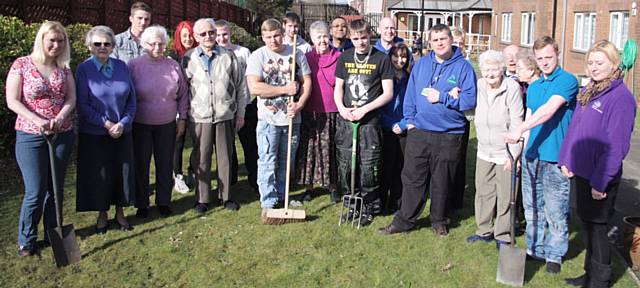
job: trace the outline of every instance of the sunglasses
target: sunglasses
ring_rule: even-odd
[[[210,30],[212,31],[208,31],[197,34],[201,37],[204,37],[208,35],[209,36],[216,36],[216,31],[214,30]]]
[[[110,42],[94,42],[91,44],[95,47],[111,47],[112,43]]]

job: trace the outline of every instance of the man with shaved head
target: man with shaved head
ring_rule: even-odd
[[[505,47],[502,52],[505,61],[506,67],[505,73],[507,77],[512,79],[517,80],[516,68],[517,60],[517,55],[520,49],[519,46],[513,44]]]
[[[387,55],[394,43],[403,42],[405,40],[397,36],[397,28],[393,19],[389,17],[385,17],[380,20],[378,30],[379,28],[380,38],[376,43],[375,48]]]

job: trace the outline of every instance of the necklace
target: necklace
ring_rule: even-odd
[[[369,60],[372,51],[372,47],[370,47],[367,55],[363,60],[359,60],[357,56],[357,52],[354,50],[354,61],[356,65],[357,68],[361,68],[367,64]]]

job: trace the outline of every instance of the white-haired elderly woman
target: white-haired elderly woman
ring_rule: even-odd
[[[477,228],[475,234],[466,239],[470,243],[480,241],[489,242],[495,239],[497,245],[511,243],[510,232],[510,211],[509,206],[511,182],[510,175],[512,169],[517,169],[509,160],[503,138],[510,128],[519,126],[523,120],[524,114],[520,86],[515,80],[504,77],[505,65],[504,58],[500,52],[490,49],[479,56],[479,66],[482,78],[478,79],[477,86],[477,105],[475,111],[475,123],[478,143],[475,182],[476,189],[475,200],[475,216]]]
[[[335,72],[337,61],[341,53],[330,45],[329,25],[322,21],[316,21],[310,25],[310,34],[314,47],[305,55],[312,72],[312,92],[303,110],[302,115],[301,139],[297,157],[297,174],[298,184],[306,185],[305,198],[309,199],[314,185],[331,191],[333,201],[339,201],[339,197],[335,192],[337,180],[337,167],[335,155],[335,142],[334,137],[336,129],[336,117],[338,110],[333,98],[333,90],[335,86]]]
[[[140,218],[148,218],[149,204],[149,178],[151,155],[155,156],[156,194],[155,201],[161,216],[165,217],[171,215],[172,211],[169,207],[173,183],[173,165],[172,160],[176,136],[184,135],[189,105],[188,86],[181,68],[177,62],[164,55],[168,40],[166,29],[160,26],[149,26],[141,35],[141,42],[146,54],[131,60],[128,64],[137,97],[137,110],[133,125],[133,130],[136,184],[135,205],[137,209],[136,216]]]
[[[107,212],[112,204],[116,206],[116,220],[122,230],[130,230],[131,228],[123,213],[123,207],[133,205],[134,193],[133,140],[131,129],[136,110],[136,96],[126,62],[110,57],[114,44],[114,34],[112,29],[106,26],[95,26],[87,33],[85,43],[92,54],[91,58],[80,64],[76,70],[77,109],[79,118],[76,211],[99,211],[95,233],[106,233],[108,224]]]
[[[42,134],[58,134],[53,142],[57,175],[57,189],[59,196],[63,196],[63,186],[67,163],[74,144],[74,136],[72,124],[76,93],[73,75],[69,68],[70,54],[69,40],[64,28],[59,22],[47,21],[40,26],[35,39],[32,54],[17,58],[10,68],[6,81],[6,99],[8,108],[17,114],[15,125],[16,135],[15,155],[23,178],[25,192],[20,213],[18,234],[19,256],[31,256],[37,253],[36,241],[38,236],[37,230],[41,217],[44,211],[44,228],[56,227],[53,194],[54,190],[50,178],[50,169],[48,145]]]

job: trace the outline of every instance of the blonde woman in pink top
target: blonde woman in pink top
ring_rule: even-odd
[[[72,128],[76,94],[74,78],[69,68],[70,54],[70,45],[64,28],[59,22],[49,21],[42,24],[36,36],[33,51],[30,55],[16,59],[9,71],[6,82],[6,99],[8,108],[17,114],[15,126],[16,134],[15,155],[25,184],[25,193],[20,214],[18,236],[18,255],[22,257],[37,254],[36,242],[38,235],[37,228],[44,211],[44,229],[56,227],[52,181],[50,181],[50,166],[48,145],[43,136],[57,134],[53,140],[57,178],[57,190],[59,198],[63,196],[63,186],[67,163],[73,147],[75,137]]]
[[[333,91],[335,84],[335,72],[337,61],[341,53],[330,45],[329,27],[324,21],[316,21],[310,25],[310,34],[314,47],[305,55],[311,69],[312,85],[312,91],[302,113],[301,139],[297,158],[296,173],[299,184],[307,186],[303,199],[307,201],[311,199],[311,192],[314,185],[330,190],[335,201],[339,200],[335,194],[337,179],[337,167],[335,155],[335,143],[334,138],[336,127],[336,116],[338,111],[333,98]],[[294,200],[293,205],[301,205],[300,201]]]
[[[137,109],[133,125],[133,133],[136,185],[136,194],[135,205],[137,209],[136,216],[140,218],[147,218],[149,210],[149,174],[151,155],[154,155],[156,174],[156,197],[155,201],[161,216],[166,217],[173,213],[169,207],[173,183],[173,166],[172,162],[176,136],[181,136],[185,132],[187,116],[189,105],[188,87],[180,65],[172,59],[164,56],[168,38],[166,29],[160,26],[152,26],[145,29],[141,37],[141,43],[147,53],[132,60],[128,64],[137,95]]]

